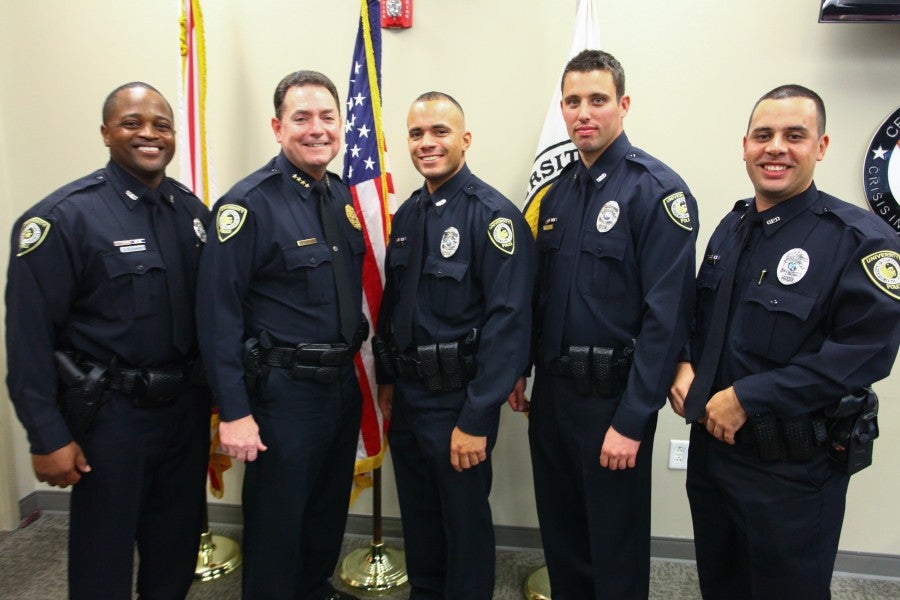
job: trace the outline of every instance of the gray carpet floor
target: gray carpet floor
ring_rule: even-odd
[[[66,596],[66,558],[67,516],[58,514],[46,513],[26,527],[9,532],[0,532],[0,597],[4,600],[64,600]],[[543,564],[542,552],[501,547],[497,554],[497,578],[494,600],[521,600],[523,583],[532,572]],[[651,599],[668,600],[695,599],[700,598],[694,564],[689,561],[653,560],[651,571]],[[833,600],[900,600],[900,580],[889,580],[853,577],[836,573],[832,585]],[[240,568],[234,572],[208,582],[195,582],[188,596],[188,600],[240,600]],[[371,540],[364,536],[347,535],[344,540],[343,556],[355,549],[369,546]],[[404,586],[381,595],[383,600],[399,600],[409,597],[408,587]],[[214,527],[213,533],[240,540],[240,527]],[[348,589],[335,574],[334,580],[336,587],[363,597],[372,595]],[[387,545],[400,548],[401,544],[396,540],[386,540]]]

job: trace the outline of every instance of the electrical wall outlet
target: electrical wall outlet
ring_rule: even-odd
[[[668,469],[683,470],[687,469],[688,455],[689,441],[683,440],[670,440],[670,446],[668,462]]]

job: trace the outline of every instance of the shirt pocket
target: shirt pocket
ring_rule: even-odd
[[[306,246],[298,246],[282,248],[282,253],[286,269],[294,282],[292,286],[293,292],[299,302],[315,305],[321,305],[335,301],[336,294],[331,266],[331,258],[330,249],[323,243]]]
[[[625,260],[628,247],[628,239],[607,233],[589,231],[584,234],[578,265],[577,283],[579,291],[588,296],[599,298],[620,298],[625,295],[627,288],[627,282]]]
[[[817,298],[802,295],[792,290],[772,285],[750,285],[742,300],[743,316],[741,327],[744,350],[769,359],[784,365],[796,354],[809,332],[809,318]]]
[[[111,253],[103,255],[103,261],[108,279],[109,291],[102,293],[117,318],[130,319],[147,317],[159,313],[161,308],[167,306],[169,302],[166,283],[166,266],[160,254],[152,251],[127,253]]]
[[[425,258],[422,274],[422,281],[426,287],[428,295],[426,299],[427,303],[438,316],[451,318],[463,314],[471,300],[471,278],[465,277],[469,267],[469,261],[456,261],[441,259],[430,255]]]

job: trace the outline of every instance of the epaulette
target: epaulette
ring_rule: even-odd
[[[266,165],[237,182],[225,195],[227,197],[235,196],[244,197],[252,190],[259,186],[262,182],[278,175],[282,172],[276,167],[273,159]]]
[[[182,183],[170,177],[166,177],[168,182],[184,192],[192,196],[196,197],[196,194],[192,190]]]
[[[749,209],[750,203],[748,200],[738,200],[734,205],[731,212],[745,212]]]
[[[463,188],[464,192],[476,198],[493,211],[501,209],[503,205],[501,201],[503,197],[497,190],[473,174],[470,178],[468,182]]]
[[[625,155],[625,159],[629,161],[640,165],[644,167],[648,173],[658,181],[662,187],[676,189],[687,192],[687,186],[681,177],[673,170],[657,158],[651,155],[639,148],[632,146]]]
[[[69,183],[53,192],[41,201],[36,208],[35,212],[41,212],[46,213],[65,199],[77,193],[105,183],[108,181],[102,169],[98,170],[88,175],[84,176]]]
[[[852,204],[820,191],[821,201],[817,213],[833,215],[846,225],[855,229],[868,238],[889,237],[897,236],[895,231],[885,222],[872,213]]]

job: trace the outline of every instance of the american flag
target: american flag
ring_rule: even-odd
[[[207,205],[212,204],[214,192],[212,188],[206,138],[205,106],[206,90],[206,60],[203,21],[199,0],[179,0],[181,5],[180,30],[180,66],[177,139],[180,168],[179,180],[191,189]],[[208,470],[210,491],[216,498],[222,498],[225,492],[223,473],[232,466],[230,457],[219,450],[218,426],[219,420],[217,409],[213,408],[210,425],[211,440]]]
[[[350,74],[345,126],[345,149],[343,179],[350,188],[357,213],[362,216],[361,222],[366,243],[366,254],[363,267],[363,311],[373,328],[379,311],[384,284],[384,257],[390,229],[390,217],[395,208],[394,190],[389,168],[382,124],[380,84],[381,40],[379,0],[361,0],[361,15]],[[367,340],[355,360],[363,399],[362,418],[357,450],[354,493],[371,485],[371,479],[366,474],[379,467],[383,461],[385,422],[377,404],[374,362],[371,346]]]

